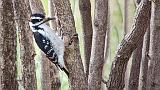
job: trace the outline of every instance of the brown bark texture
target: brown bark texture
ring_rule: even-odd
[[[127,34],[128,30],[128,6],[129,0],[124,0],[124,21],[123,19],[124,25],[124,36]]]
[[[70,89],[73,90],[86,90],[87,88],[87,82],[86,77],[85,75],[83,66],[81,57],[79,48],[79,44],[78,35],[77,35],[75,26],[74,19],[71,9],[70,3],[69,0],[55,0],[55,2],[54,2],[57,12],[57,16],[60,21],[60,25],[61,23],[64,39],[65,47],[64,60],[66,61],[66,65],[68,69],[69,73],[69,79]]]
[[[33,15],[33,13],[38,13],[45,14],[43,6],[41,0],[29,0],[30,4],[30,7]]]
[[[36,80],[35,67],[35,63],[34,59],[35,53],[33,45],[32,36],[32,35],[28,22],[28,20],[30,16],[31,12],[29,4],[29,1],[27,0],[21,1],[23,0],[14,0],[14,5],[16,17],[15,16],[16,20],[16,23],[18,27],[19,33],[20,39],[19,37],[20,43],[20,59],[22,60],[22,64],[23,68],[22,75],[23,86],[25,90],[36,90]]]
[[[139,42],[143,37],[146,30],[149,25],[150,15],[150,8],[151,6],[149,1],[147,0],[143,0],[143,1],[139,6],[136,13],[135,21],[132,28],[132,32],[123,39],[119,47],[116,55],[112,64],[111,71],[109,76],[108,85],[108,90],[121,90],[123,89],[125,84],[124,85],[124,81],[125,73],[128,61],[132,53],[136,48],[139,43]]]
[[[16,50],[16,32],[16,28],[14,18],[14,12],[12,0],[0,0],[1,4],[0,2],[0,19],[0,50],[0,76],[1,82],[0,80],[1,85],[0,86],[0,90],[18,90],[18,84],[16,79],[17,77],[16,58],[17,53]]]
[[[152,2],[151,18],[150,27],[150,42],[149,57],[150,55],[149,65],[147,85],[147,90],[160,90],[160,84],[159,86],[160,82],[160,44],[159,46],[160,42],[160,19],[159,15],[160,17],[160,11],[159,13],[160,7],[160,2],[159,0],[155,0],[153,1]]]
[[[51,84],[50,71],[50,62],[51,61],[47,60],[46,56],[42,53],[41,54],[41,58],[42,72],[42,80],[41,78],[42,82],[41,80],[42,84],[42,90],[51,90]]]
[[[51,90],[60,90],[61,86],[60,78],[59,73],[59,72],[58,68],[54,65],[52,64],[54,63],[50,63],[50,76]],[[49,3],[48,7],[49,5],[48,9],[49,7],[49,16],[52,17],[56,17],[57,14],[56,9],[54,4],[54,0],[48,0],[48,5]],[[58,32],[57,28],[58,24],[57,26],[57,20],[52,20],[50,24],[50,26],[57,34],[59,31],[59,36],[60,34],[60,29]]]
[[[54,4],[54,1],[56,0],[48,0],[48,4],[49,8],[48,6],[49,10],[49,15],[50,17],[57,16],[57,13],[56,8]],[[57,30],[58,24],[57,26],[58,22],[57,24],[58,21],[56,20],[52,20],[50,24],[51,28],[57,32],[58,32]]]
[[[90,0],[79,0],[79,7],[81,15],[82,23],[83,33],[84,47],[84,55],[85,67],[86,75],[88,78],[89,70],[89,65],[91,52],[92,42],[92,32],[93,34],[92,25],[91,10],[91,5]]]
[[[104,61],[104,54],[105,42],[105,38],[107,29],[108,15],[108,0],[95,0],[95,7],[94,22],[93,39],[92,43],[91,58],[89,70],[88,85],[89,83],[88,88],[90,90],[99,90],[101,89],[102,73]]]
[[[149,57],[148,56],[149,50],[150,36],[150,31],[148,27],[146,34],[145,32],[145,34],[143,43],[142,54],[141,66],[140,70],[140,74],[139,89],[142,90],[146,90],[147,88],[147,77],[148,65],[148,61]]]
[[[134,50],[132,59],[132,63],[130,72],[130,76],[129,81],[128,90],[138,90],[139,82],[140,67],[141,63],[142,51],[143,42],[143,38],[142,38],[137,46],[138,47]]]

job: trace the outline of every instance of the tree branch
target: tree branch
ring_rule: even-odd
[[[63,38],[64,38],[65,48],[64,58],[66,62],[66,65],[68,69],[69,73],[69,78],[70,90],[75,90],[77,89],[82,90],[86,90],[87,88],[87,82],[86,77],[85,75],[83,66],[81,57],[79,48],[79,44],[78,35],[76,35],[76,30],[75,26],[74,19],[71,9],[69,0],[55,0],[54,2],[57,12],[57,16],[60,21],[60,25],[61,23],[63,33],[65,34]],[[71,39],[72,36],[72,41]],[[70,43],[71,42],[73,43]]]
[[[139,6],[137,10],[137,11],[134,24],[132,30],[132,32],[128,35],[126,35],[126,36],[121,43],[121,45],[120,45],[116,55],[115,58],[114,62],[113,60],[111,71],[109,76],[108,85],[108,90],[121,90],[123,89],[125,84],[124,85],[124,81],[125,73],[128,61],[132,53],[136,48],[139,43],[139,39],[140,41],[143,37],[145,32],[146,32],[148,25],[149,27],[150,15],[151,3],[147,0],[143,0]]]
[[[90,0],[79,0],[79,6],[81,15],[82,23],[83,32],[84,46],[84,51],[85,65],[86,76],[88,77],[89,71],[90,56],[91,54],[92,40],[92,32],[93,34],[92,25],[91,10],[91,5]]]

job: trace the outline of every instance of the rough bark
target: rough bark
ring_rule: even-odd
[[[95,0],[95,7],[94,22],[93,39],[92,43],[91,58],[89,70],[88,85],[89,83],[88,88],[90,90],[100,90],[101,88],[102,72],[104,61],[104,55],[105,39],[107,28],[107,24],[108,26],[107,22],[108,22],[107,18],[108,14],[108,0]]]
[[[29,0],[30,4],[31,12],[34,13],[38,13],[45,14],[43,6],[41,0]]]
[[[124,21],[123,19],[124,25],[124,36],[127,34],[128,30],[128,4],[129,0],[124,0]]]
[[[18,90],[18,84],[16,79],[17,77],[16,58],[16,44],[16,28],[14,18],[14,12],[12,0],[0,0],[1,3],[0,4],[0,22],[0,67],[0,80],[1,85],[0,86],[0,90]]]
[[[19,31],[20,29],[19,35],[20,33],[19,37],[20,36],[19,38],[20,42],[20,59],[22,60],[22,64],[23,68],[22,75],[23,86],[25,90],[36,90],[36,80],[35,67],[35,63],[34,58],[35,54],[33,46],[32,35],[30,28],[28,24],[28,20],[30,16],[31,12],[30,10],[29,1],[27,0],[21,1],[23,0],[14,0],[14,5],[16,16],[16,22],[18,29]]]
[[[84,47],[84,55],[85,67],[86,75],[88,78],[89,70],[89,65],[91,52],[92,42],[92,32],[93,34],[92,25],[91,10],[91,5],[90,0],[79,0],[79,7],[81,15],[82,23],[83,33]]]
[[[124,0],[124,13],[123,20],[124,34],[124,38],[125,36],[129,31],[128,30],[128,24],[129,26],[128,21],[129,23],[128,17],[128,13],[129,9],[128,11],[129,0]],[[130,64],[128,64],[127,67],[127,69],[125,73],[125,89],[128,90],[129,74],[130,72]],[[126,86],[127,86],[127,87],[126,88]]]
[[[123,39],[119,47],[116,55],[112,64],[111,71],[109,76],[108,85],[108,90],[121,90],[123,89],[125,84],[124,85],[124,81],[125,73],[128,61],[132,53],[136,48],[139,43],[139,39],[140,40],[142,39],[147,28],[149,24],[150,16],[150,8],[151,6],[149,1],[147,0],[143,0],[143,1],[139,6],[137,10],[137,11],[134,24],[133,25],[132,32]]]
[[[51,68],[50,73],[51,86],[51,90],[60,90],[61,85],[59,73],[58,68],[54,65],[50,63],[50,70]],[[49,15],[50,17],[54,17],[55,15],[55,18],[57,14],[56,9],[54,4],[54,0],[48,0]],[[58,22],[57,20],[52,20],[50,24],[50,26],[55,32],[59,33],[60,36],[60,30],[57,30],[57,25],[58,27],[57,23],[58,25],[57,21]]]
[[[50,74],[51,68],[50,69],[51,64],[49,60],[47,60],[46,56],[42,53],[41,52],[42,56],[41,59],[43,60],[41,61],[42,67],[42,90],[52,90],[51,87],[51,78]],[[53,76],[55,75],[53,74],[52,74]]]
[[[160,44],[159,46],[160,42],[160,36],[159,38],[160,32],[160,25],[159,27],[160,23],[160,11],[159,13],[160,7],[160,2],[159,0],[155,0],[153,1],[152,2],[151,18],[150,31],[150,42],[149,57],[150,55],[149,65],[147,85],[147,90],[160,90]]]
[[[129,81],[128,90],[138,90],[139,81],[140,67],[141,63],[142,51],[143,41],[143,37],[140,41],[139,45],[136,46],[138,47],[134,50],[132,59],[132,63],[131,68]]]
[[[138,90],[139,82],[140,67],[141,63],[142,53],[143,39],[143,38],[138,42],[140,42],[138,46],[137,44],[137,48],[134,50],[132,59],[132,63],[130,73],[129,82],[128,86],[128,90]],[[138,5],[140,2],[137,2]]]
[[[52,16],[57,16],[57,12],[54,4],[54,0],[48,0],[48,4],[49,8],[48,6],[49,10],[49,16],[54,17]],[[57,22],[59,21],[53,20],[52,20],[50,25],[53,29],[54,30],[57,32],[58,32],[57,29],[57,25],[58,27],[57,23],[58,24]]]
[[[68,69],[69,73],[69,79],[70,89],[73,90],[86,90],[87,88],[87,81],[85,75],[84,70],[80,53],[79,47],[78,43],[79,45],[78,35],[76,34],[76,30],[75,26],[74,19],[71,9],[69,0],[55,0],[55,2],[54,3],[57,10],[57,16],[60,21],[60,23],[62,27],[63,33],[65,44],[65,51],[64,60],[66,61],[66,65]]]
[[[145,34],[143,43],[142,54],[141,67],[140,71],[141,69],[140,74],[140,81],[138,82],[140,82],[139,86],[140,90],[146,90],[147,88],[146,89],[147,85],[147,78],[148,64],[148,58],[149,60],[148,56],[149,50],[150,36],[150,32],[149,27],[147,31]]]

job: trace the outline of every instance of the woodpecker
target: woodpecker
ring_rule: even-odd
[[[35,41],[40,49],[45,53],[47,58],[57,66],[69,76],[68,70],[66,68],[64,62],[64,41],[57,35],[55,31],[50,28],[46,23],[47,22],[51,20],[55,20],[57,18],[53,17],[54,18],[49,17],[45,17],[45,15],[38,13],[36,13],[31,15],[29,25],[33,33]]]

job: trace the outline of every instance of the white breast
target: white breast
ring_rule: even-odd
[[[64,41],[52,30],[49,26],[44,23],[44,24],[39,25],[40,28],[43,28],[43,30],[36,30],[32,27],[33,25],[31,22],[29,23],[31,28],[33,32],[37,32],[41,33],[41,34],[49,39],[50,39],[50,40],[52,44],[52,45],[57,53],[57,56],[59,54],[60,56],[63,52],[64,54]]]

